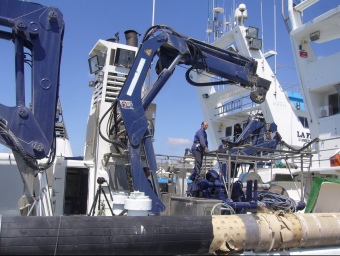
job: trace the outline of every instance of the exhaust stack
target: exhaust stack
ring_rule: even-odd
[[[138,45],[138,40],[137,35],[138,33],[136,31],[132,30],[128,30],[124,32],[126,40],[126,45],[137,47]]]

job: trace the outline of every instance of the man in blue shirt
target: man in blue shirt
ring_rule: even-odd
[[[208,143],[206,130],[208,127],[208,123],[204,120],[201,124],[201,128],[197,131],[194,137],[194,141],[191,149],[194,157],[195,157],[195,166],[189,178],[193,180],[197,179],[195,178],[200,176],[202,164],[203,157],[204,153],[209,151],[208,148]]]

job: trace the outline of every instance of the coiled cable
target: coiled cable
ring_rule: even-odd
[[[296,212],[296,209],[297,205],[295,201],[295,200],[285,196],[277,194],[267,191],[258,191],[257,198],[257,200],[263,203],[267,206],[269,206],[276,211],[283,210],[281,211],[290,212]]]

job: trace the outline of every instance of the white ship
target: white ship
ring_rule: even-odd
[[[164,156],[156,155],[162,166],[160,171],[145,153],[152,151],[150,143],[155,125],[156,104],[150,103],[144,111],[148,124],[148,133],[138,156],[143,165],[150,167],[151,175],[148,179],[154,188],[141,186],[141,191],[131,189],[138,179],[145,185],[145,176],[131,176],[130,161],[136,156],[128,152],[129,139],[125,131],[125,124],[118,121],[121,117],[115,105],[122,89],[131,76],[130,71],[139,52],[135,31],[126,31],[126,44],[119,43],[118,39],[99,40],[89,52],[90,71],[96,78],[89,83],[93,90],[88,121],[84,154],[81,159],[73,157],[62,115],[62,109],[58,101],[56,129],[56,148],[55,159],[49,168],[35,172],[28,168],[23,168],[25,163],[17,151],[12,154],[1,154],[0,173],[1,253],[56,254],[70,253],[125,254],[208,254],[230,253],[245,254],[339,254],[340,206],[336,197],[340,187],[338,174],[340,169],[336,162],[338,146],[337,126],[339,73],[335,72],[338,53],[322,58],[312,50],[315,43],[324,44],[339,37],[339,6],[304,23],[301,15],[318,0],[305,0],[295,6],[292,0],[287,1],[291,40],[303,98],[296,93],[288,93],[280,84],[266,59],[270,53],[263,53],[258,29],[247,25],[247,15],[252,15],[242,3],[234,12],[234,25],[221,36],[215,37],[212,45],[257,60],[257,77],[270,81],[271,85],[263,103],[257,105],[248,98],[253,88],[245,88],[236,84],[213,86],[198,86],[197,91],[204,117],[209,123],[210,152],[206,156],[204,166],[206,173],[204,187],[198,197],[188,197],[187,177],[193,167],[190,152],[182,156]],[[207,74],[192,70],[188,77],[196,83],[208,83],[220,80]],[[154,87],[145,86],[141,94],[142,101],[148,101]],[[217,21],[225,10],[219,6],[214,6],[212,11]],[[235,139],[233,127],[237,123],[242,124],[243,132]],[[152,212],[159,201],[160,210],[162,202],[166,208],[159,212]],[[258,121],[264,124],[255,132],[251,125]],[[226,142],[226,151],[218,150],[222,140]],[[218,27],[208,27],[207,33],[215,33]],[[168,180],[164,183],[158,182],[164,177]],[[8,4],[7,0],[1,0],[1,4]],[[46,159],[38,161],[41,166]],[[136,74],[142,70],[138,67]]]

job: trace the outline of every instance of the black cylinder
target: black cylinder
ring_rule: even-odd
[[[207,254],[209,251],[210,245],[214,237],[211,216],[95,216],[66,216],[44,217],[22,216],[3,216],[0,220],[1,227],[0,242],[0,255],[103,255],[107,254],[128,255],[152,255]]]
[[[126,40],[126,45],[137,47],[138,45],[138,40],[137,35],[138,33],[136,31],[132,30],[128,30],[124,32]]]
[[[116,41],[118,40],[114,38],[113,38],[110,38],[105,41],[116,43],[120,43]]]

